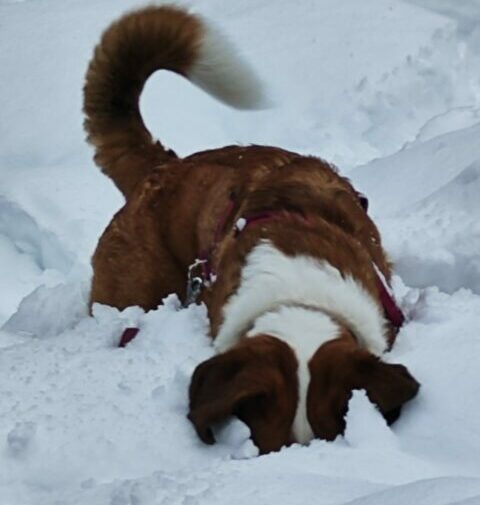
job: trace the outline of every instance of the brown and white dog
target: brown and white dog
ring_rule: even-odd
[[[126,203],[107,227],[94,254],[91,300],[121,308],[134,305],[153,310],[172,291],[185,300],[188,270],[206,283],[200,298],[207,306],[211,324],[211,333],[218,355],[197,366],[191,381],[189,417],[202,440],[213,444],[212,426],[234,414],[249,425],[253,439],[263,454],[294,442],[306,443],[316,436],[330,441],[344,431],[347,405],[353,389],[364,389],[390,424],[398,417],[402,405],[416,395],[419,385],[403,365],[383,363],[380,356],[394,343],[397,328],[385,317],[379,278],[390,279],[390,270],[377,229],[365,211],[353,186],[325,161],[276,148],[260,146],[229,146],[180,158],[152,139],[139,113],[139,96],[148,77],[160,68],[176,72],[228,104],[241,108],[258,107],[261,97],[259,83],[220,33],[199,17],[173,7],[150,7],[128,14],[108,28],[95,51],[86,77],[84,106],[88,139],[96,148],[95,161],[125,195]],[[190,268],[200,257],[202,266]]]

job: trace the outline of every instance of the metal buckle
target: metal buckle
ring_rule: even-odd
[[[186,299],[184,305],[186,307],[196,302],[206,282],[204,278],[203,271],[201,267],[208,262],[206,259],[196,259],[188,268],[187,280]],[[200,273],[195,271],[200,268]]]

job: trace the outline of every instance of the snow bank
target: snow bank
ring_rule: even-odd
[[[352,178],[358,187],[372,198],[371,210],[381,229],[385,245],[396,265],[396,269],[409,286],[424,287],[434,285],[449,293],[463,287],[480,294],[480,197],[480,149],[479,144],[480,126],[476,125],[417,144],[389,157],[374,161],[351,172]]]

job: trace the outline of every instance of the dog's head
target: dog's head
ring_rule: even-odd
[[[420,386],[403,365],[388,364],[345,339],[339,338],[321,345],[308,362],[309,382],[306,394],[306,402],[299,401],[301,394],[298,376],[299,363],[294,352],[287,344],[272,336],[261,335],[244,339],[241,343],[229,351],[211,358],[198,366],[193,375],[190,387],[190,408],[189,417],[201,439],[210,445],[215,442],[212,430],[213,425],[235,415],[249,426],[253,440],[262,453],[278,450],[283,446],[298,441],[292,428],[298,409],[306,409],[305,418],[312,436],[331,441],[344,431],[348,402],[354,389],[364,389],[389,424],[398,418],[402,405],[414,397]]]

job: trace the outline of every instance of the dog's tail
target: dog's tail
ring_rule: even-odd
[[[260,83],[250,68],[235,52],[232,46],[221,33],[200,17],[171,6],[145,8],[128,14],[112,24],[103,35],[88,68],[84,90],[85,127],[89,140],[96,148],[95,161],[114,182],[127,199],[139,181],[155,167],[174,156],[172,152],[165,150],[161,144],[153,140],[142,119],[139,109],[139,98],[146,81],[153,72],[162,69],[169,70],[181,75],[225,103],[240,109],[258,108],[263,105],[263,97]]]

